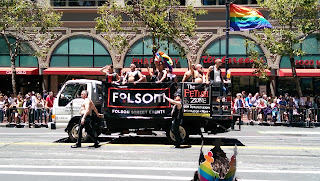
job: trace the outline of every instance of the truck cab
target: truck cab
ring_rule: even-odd
[[[92,80],[81,79],[79,80],[70,80],[66,82],[56,96],[53,106],[52,113],[52,120],[55,124],[57,128],[66,128],[67,130],[69,124],[75,124],[75,125],[79,123],[80,115],[80,110],[83,100],[81,97],[81,93],[84,89],[88,91],[88,96],[93,102],[99,110],[101,108],[102,100],[102,81]],[[71,131],[70,129],[65,131]]]

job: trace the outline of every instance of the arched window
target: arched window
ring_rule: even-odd
[[[18,55],[15,62],[16,67],[38,67],[38,62],[37,58],[33,56],[34,52],[30,45],[24,42],[21,47],[18,51]],[[11,62],[8,48],[4,38],[2,37],[0,37],[0,66],[3,67],[9,67],[11,66]],[[15,39],[11,37],[8,38],[11,44],[15,42]]]
[[[50,63],[50,67],[100,67],[104,66],[108,64],[112,64],[112,60],[110,54],[102,44],[94,38],[85,36],[75,36],[67,39],[62,42],[54,51],[52,55]]]
[[[248,50],[245,45],[245,40],[249,38],[247,38],[239,35],[231,35],[229,39],[229,59],[230,57],[229,66],[231,68],[250,68],[252,67],[252,63],[253,61],[249,59]],[[207,47],[203,53],[201,58],[201,62],[205,68],[207,68],[212,65],[214,64],[214,60],[220,58],[223,62],[222,68],[223,67],[225,66],[224,60],[225,62],[226,46],[226,42],[225,37],[221,37],[207,46]],[[264,58],[264,60],[266,60],[264,56],[263,52],[260,47],[256,46],[254,46],[254,50],[258,52],[260,56]]]
[[[142,39],[139,40],[132,45],[125,58],[124,67],[130,67],[130,63],[134,63],[140,68],[144,67],[148,61],[149,65],[153,62],[153,58],[152,49],[150,46],[152,44],[152,40],[149,38],[145,38],[144,40]],[[179,54],[179,53],[174,47],[173,43],[168,43],[170,42],[166,41],[161,43],[164,45],[159,49],[159,51],[163,51],[165,53],[169,56],[170,56],[173,62],[174,63],[173,68],[187,68],[188,66],[188,62],[186,58],[182,58]],[[178,46],[180,45],[175,45]]]

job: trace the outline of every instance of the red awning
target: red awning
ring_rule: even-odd
[[[256,74],[254,74],[254,70],[256,69],[248,68],[230,68],[231,77],[232,76],[256,76]],[[271,71],[267,70],[267,75],[270,76],[270,72]],[[225,69],[224,70],[225,72]]]
[[[296,69],[297,76],[304,77],[309,77],[320,76],[320,69]],[[292,76],[292,70],[290,69],[280,69],[279,72],[279,76],[283,77],[284,76]]]
[[[16,74],[19,75],[39,75],[39,69],[37,68],[16,68]],[[10,75],[12,74],[12,70],[11,67],[0,67],[0,75]]]
[[[61,67],[52,67],[45,69],[43,72],[44,75],[103,75],[99,70],[102,68],[79,68]]]

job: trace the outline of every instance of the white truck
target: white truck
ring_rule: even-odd
[[[78,126],[80,118],[80,108],[83,101],[80,95],[82,90],[88,90],[88,96],[96,106],[100,113],[104,113],[104,118],[96,118],[95,124],[98,134],[109,134],[115,132],[135,132],[139,134],[152,134],[152,131],[165,131],[169,142],[173,143],[175,139],[171,131],[172,118],[170,114],[171,112],[171,105],[160,96],[164,93],[169,97],[173,98],[178,89],[182,97],[183,111],[183,121],[180,127],[180,134],[183,140],[187,140],[190,134],[200,134],[200,128],[203,127],[206,132],[214,134],[227,131],[227,129],[234,126],[234,122],[238,117],[231,114],[230,107],[231,95],[228,101],[223,102],[223,106],[217,102],[217,91],[210,85],[205,84],[183,83],[179,84],[171,83],[145,83],[121,85],[117,85],[95,80],[79,79],[81,80],[70,80],[66,82],[58,93],[54,102],[52,113],[52,118],[57,128],[64,128],[68,134],[71,141],[75,142],[78,136]],[[83,129],[84,141],[89,141],[89,137]]]
[[[66,82],[56,96],[53,106],[52,113],[52,120],[55,124],[56,128],[65,128],[65,130],[69,135],[70,141],[75,141],[77,137],[78,133],[78,125],[80,117],[80,108],[83,101],[81,94],[82,90],[88,90],[88,96],[93,102],[100,112],[101,108],[102,102],[102,82],[95,80],[80,79],[78,80],[70,80]],[[89,139],[84,130],[84,141]]]

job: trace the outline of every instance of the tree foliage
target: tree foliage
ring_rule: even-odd
[[[270,12],[269,16],[274,29],[263,29],[262,32],[256,31],[255,34],[258,38],[260,43],[264,46],[267,47],[271,54],[274,54],[282,56],[289,56],[294,79],[296,84],[296,88],[300,97],[302,94],[299,78],[297,77],[295,64],[294,61],[294,57],[303,55],[305,53],[296,44],[300,43],[309,35],[316,32],[320,29],[319,13],[318,4],[318,0],[258,0],[258,4]]]
[[[16,96],[16,70],[15,61],[18,55],[19,50],[23,49],[23,45],[28,41],[32,41],[27,34],[36,32],[42,34],[49,32],[51,27],[58,27],[62,24],[60,21],[62,14],[54,11],[47,0],[0,0],[0,37],[4,38],[8,48],[11,62],[12,74],[12,84],[13,92]],[[35,55],[40,52],[35,52],[35,50],[31,50],[34,52],[29,52]],[[12,37],[15,40],[11,41]]]
[[[267,70],[270,70],[270,68],[263,58],[259,55],[258,51],[254,50],[256,49],[255,42],[254,42],[250,40],[246,39],[245,44],[247,50],[247,54],[248,54],[250,59],[253,60],[252,68],[255,70],[254,73],[259,79],[264,81],[268,81],[269,79],[268,75]]]
[[[196,16],[205,14],[207,12],[202,10],[197,10],[190,6],[186,7],[181,7],[179,1],[175,0],[132,0],[127,2],[123,7],[114,2],[107,3],[101,7],[99,11],[100,17],[96,18],[97,24],[95,28],[107,34],[106,39],[117,49],[119,54],[129,45],[124,35],[127,32],[143,33],[147,36],[151,37],[152,43],[149,47],[152,48],[153,56],[154,57],[156,52],[160,49],[164,41],[174,42],[175,39],[180,37],[182,33],[192,37],[196,28]],[[185,50],[181,47],[176,47],[183,57],[185,54]]]

